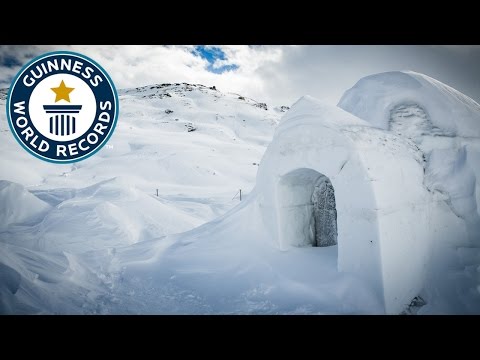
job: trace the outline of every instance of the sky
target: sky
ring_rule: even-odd
[[[183,82],[215,86],[220,91],[237,93],[275,106],[290,105],[306,94],[336,104],[344,92],[350,88],[362,77],[385,71],[410,70],[426,74],[451,86],[480,102],[480,46],[432,45],[401,46],[357,45],[280,46],[276,45],[251,46],[233,45],[186,46],[136,45],[49,45],[35,46],[31,45],[13,46],[0,46],[0,88],[6,88],[24,63],[35,57],[49,51],[68,50],[82,53],[96,60],[109,73],[118,89],[161,83]]]

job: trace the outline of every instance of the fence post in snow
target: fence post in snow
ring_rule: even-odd
[[[242,201],[242,191],[240,188],[239,192],[240,196],[239,194],[240,201]]]
[[[158,189],[156,189],[156,196],[158,197],[159,196]]]

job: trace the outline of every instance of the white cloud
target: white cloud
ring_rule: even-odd
[[[268,63],[280,61],[282,49],[278,47],[219,46],[226,54],[228,60],[216,62],[215,66],[219,67],[228,64],[235,64],[239,66],[238,70],[217,74],[207,71],[208,62],[192,53],[194,46],[99,46],[87,46],[75,45],[73,46],[50,46],[45,48],[25,46],[0,48],[0,54],[16,57],[22,63],[37,55],[46,51],[57,50],[69,50],[79,52],[91,57],[101,64],[111,76],[118,88],[133,87],[155,83],[176,82],[201,83],[210,86],[214,85],[221,90],[243,93],[247,96],[254,97],[264,100],[264,80],[256,76],[257,69]],[[1,86],[7,86],[13,75],[18,71],[19,67],[10,68],[2,67],[0,79]]]
[[[217,60],[212,66],[217,69],[225,65],[238,64],[238,69],[220,74],[213,73],[207,70],[208,62],[192,53],[194,46],[150,46],[74,45],[72,46],[0,46],[0,64],[12,58],[23,64],[33,57],[47,51],[58,50],[70,50],[79,52],[91,57],[101,64],[110,74],[118,88],[132,87],[167,82],[177,82],[200,83],[210,86],[215,85],[219,90],[239,93],[273,105],[290,104],[306,93],[335,103],[344,91],[355,84],[358,79],[369,74],[385,71],[409,69],[425,73],[446,83],[471,96],[476,100],[480,100],[480,47],[434,46],[246,46],[230,45],[218,46],[226,55],[226,60]],[[0,87],[7,87],[20,66],[0,66]]]

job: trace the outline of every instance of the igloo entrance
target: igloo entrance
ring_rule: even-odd
[[[305,168],[295,170],[283,176],[279,181],[277,191],[279,223],[279,236],[282,245],[305,246],[329,246],[337,244],[337,215],[334,188],[329,178],[315,170]]]
[[[322,176],[316,181],[312,196],[314,227],[314,239],[313,246],[319,246],[319,247],[335,245],[337,244],[337,216],[334,191],[333,186],[330,181],[326,176]]]

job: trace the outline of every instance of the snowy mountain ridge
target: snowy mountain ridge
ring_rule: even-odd
[[[174,94],[181,97],[186,97],[189,92],[199,92],[214,98],[214,101],[218,101],[218,99],[223,98],[242,101],[242,102],[267,111],[270,107],[265,103],[263,103],[237,93],[230,92],[224,93],[220,91],[214,86],[209,87],[201,84],[192,84],[183,82],[185,83],[170,83],[154,84],[140,87],[123,89],[119,90],[119,95],[139,95],[143,98],[163,98],[170,97]],[[282,105],[283,106],[273,107],[276,112],[286,112],[290,107]]]

